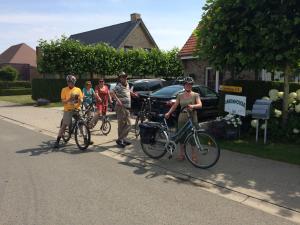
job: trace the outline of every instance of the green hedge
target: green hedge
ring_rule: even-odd
[[[31,82],[29,81],[0,81],[0,89],[4,88],[5,89],[13,88],[16,87],[27,88],[31,88]]]
[[[22,88],[6,89],[2,89],[1,87],[0,92],[0,96],[5,96],[20,95],[30,95],[32,92],[31,88]]]
[[[32,99],[36,100],[39,98],[44,98],[49,100],[52,102],[57,102],[61,100],[60,94],[62,88],[67,86],[66,81],[65,79],[33,79],[32,82]],[[77,80],[76,85],[78,87],[82,89],[85,85],[86,80]],[[89,79],[92,83],[94,88],[97,83],[99,79],[92,79],[94,80]],[[109,83],[110,82],[116,82],[116,78],[112,78],[114,79],[105,79],[105,82]]]
[[[269,90],[274,89],[276,89],[280,91],[283,91],[283,82],[273,81],[259,81],[239,80],[228,80],[230,81],[226,81],[224,85],[235,86],[243,87],[242,88],[242,93],[237,94],[239,95],[246,96],[247,98],[247,109],[252,109],[252,107],[256,99],[260,99],[265,96],[269,96]],[[296,90],[300,89],[300,83],[290,83],[290,92],[296,91]],[[237,93],[222,93],[221,91],[221,102],[223,102],[222,99],[224,98],[224,94],[231,94],[235,95]]]
[[[37,61],[38,65],[38,69],[41,73],[66,75],[67,74],[89,74],[114,75],[122,71],[124,71],[133,76],[147,76],[152,75],[156,77],[161,77],[165,78],[183,75],[183,68],[182,63],[178,56],[179,49],[177,48],[167,51],[162,51],[155,48],[150,51],[142,49],[134,49],[126,51],[123,49],[116,49],[108,45],[103,43],[92,45],[87,45],[83,44],[78,41],[62,37],[62,38],[50,41],[40,40],[38,48],[39,52]]]

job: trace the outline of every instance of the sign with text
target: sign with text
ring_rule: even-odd
[[[219,90],[225,92],[241,93],[242,91],[242,87],[234,86],[220,85]]]
[[[237,115],[244,116],[246,115],[246,98],[245,96],[229,95],[225,95],[225,106],[224,110],[229,113]]]

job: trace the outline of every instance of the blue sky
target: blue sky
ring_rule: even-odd
[[[103,27],[130,20],[130,14],[134,12],[140,13],[145,24],[160,48],[167,50],[176,47],[181,48],[196,26],[202,15],[202,8],[205,4],[205,0],[84,0],[54,0],[50,1],[34,0],[13,0],[9,1],[5,0],[0,0],[0,53],[12,45],[24,42],[34,48],[37,44],[37,41],[42,38],[48,40],[58,38],[63,34],[68,36],[73,34]]]

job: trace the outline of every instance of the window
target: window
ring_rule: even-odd
[[[125,51],[132,50],[133,48],[133,46],[129,46],[125,45],[124,48]]]
[[[216,91],[215,93],[213,90],[212,90],[206,87],[200,87],[200,96],[207,97],[217,97]]]

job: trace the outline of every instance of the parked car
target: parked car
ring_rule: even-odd
[[[156,114],[163,114],[167,113],[176,100],[176,96],[180,93],[184,91],[183,85],[177,84],[178,85],[173,85],[161,88],[161,89],[151,94],[150,93],[150,97],[152,102],[151,106],[152,110],[150,110]],[[217,93],[211,89],[205,86],[199,85],[193,85],[192,91],[199,93],[202,103],[202,108],[197,110],[198,120],[203,121],[209,118],[214,118],[218,116],[218,109],[219,97]],[[180,111],[180,106],[174,113],[174,118],[176,122]]]
[[[132,105],[131,107],[134,113],[136,113],[140,110],[141,106],[141,98],[147,97],[148,96],[155,91],[159,90],[160,89],[165,86],[165,80],[157,78],[158,79],[146,79],[130,80],[128,81],[131,88],[133,92],[137,93],[140,96],[138,97],[132,97]]]

